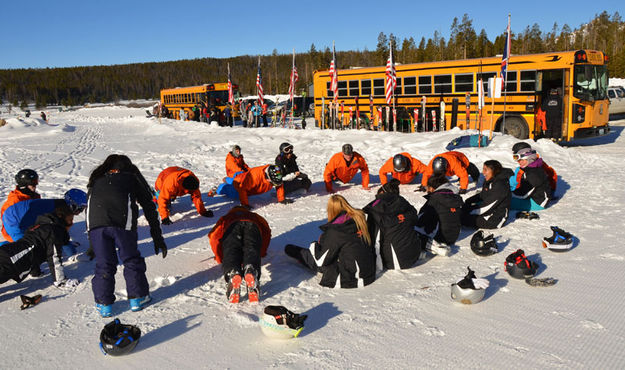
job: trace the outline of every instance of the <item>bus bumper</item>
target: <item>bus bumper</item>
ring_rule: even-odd
[[[577,130],[576,130],[575,134],[574,139],[582,139],[603,136],[609,134],[610,130],[610,128],[607,124],[606,126],[589,128],[581,128]]]

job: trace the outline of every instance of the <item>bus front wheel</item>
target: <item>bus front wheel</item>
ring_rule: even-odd
[[[528,126],[521,117],[506,117],[505,122],[505,129],[501,130],[502,125],[503,127],[503,122],[500,123],[500,130],[504,133],[515,137],[522,140],[529,138],[529,130]]]

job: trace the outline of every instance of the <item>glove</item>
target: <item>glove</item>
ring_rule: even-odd
[[[171,225],[173,223],[169,217],[166,218],[161,221],[162,225]]]
[[[422,185],[420,185],[418,189],[415,190],[415,192],[424,192],[426,191],[426,187]]]
[[[95,253],[92,247],[90,246],[86,252],[84,253],[89,257],[89,261],[93,260],[95,257]]]
[[[467,193],[467,189],[460,189],[458,193],[460,195],[466,194]]]
[[[476,289],[485,289],[489,287],[489,281],[485,279],[481,278],[473,278],[472,281]]]
[[[56,281],[53,283],[57,288],[66,289],[71,289],[75,288],[79,285],[79,281],[76,279],[67,279],[67,278],[60,281]]]
[[[279,203],[284,204],[289,204],[293,203],[293,200],[288,198],[285,198],[285,199],[279,202]]]
[[[162,253],[162,257],[165,258],[167,254],[167,247],[163,239],[161,238],[159,238],[154,240],[154,251],[157,256],[160,250]]]
[[[214,216],[213,211],[211,210],[206,210],[202,212],[201,211],[201,216],[205,217],[209,217],[209,218]]]

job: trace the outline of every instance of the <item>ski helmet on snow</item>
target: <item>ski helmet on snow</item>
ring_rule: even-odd
[[[25,187],[31,185],[37,185],[39,178],[38,174],[32,169],[22,169],[15,175],[15,179],[18,187]]]
[[[287,142],[285,142],[280,145],[280,152],[285,154],[292,153],[293,149],[293,145]]]
[[[137,326],[121,324],[120,320],[116,318],[116,319],[105,326],[101,332],[100,337],[100,347],[103,353],[113,356],[121,356],[130,353],[136,346],[141,336],[141,331]]]
[[[525,142],[517,142],[517,143],[513,145],[512,150],[513,154],[519,153],[518,152],[522,149],[531,149],[531,145]]]
[[[432,168],[434,175],[442,175],[446,173],[449,164],[446,158],[442,157],[437,157],[433,160],[432,164]]]
[[[492,234],[485,236],[483,231],[479,230],[472,236],[470,244],[472,251],[476,254],[482,256],[486,256],[494,254],[498,252],[498,247],[494,240],[494,238]]]
[[[553,235],[551,237],[547,237],[543,238],[543,247],[552,250],[557,250],[562,251],[567,250],[571,248],[573,243],[573,237],[571,234],[556,226],[551,226],[551,230],[553,231]]]
[[[467,267],[468,271],[467,275],[461,280],[451,285],[451,297],[454,301],[465,304],[474,304],[480,302],[483,298],[485,294],[485,290],[484,285],[488,286],[486,279],[479,279],[482,284],[480,287],[476,287],[474,281],[477,279],[474,271]]]
[[[236,158],[238,158],[240,155],[241,149],[239,145],[234,145],[231,149],[231,154]],[[238,153],[236,152],[237,150],[238,152]]]
[[[280,165],[269,165],[268,169],[267,170],[268,175],[271,182],[274,186],[280,186],[283,182],[283,172]]]
[[[199,189],[199,181],[196,176],[190,175],[186,177],[185,177],[182,182],[182,187],[187,190],[192,191]]]
[[[409,170],[410,166],[410,162],[407,157],[401,154],[398,154],[393,157],[393,167],[394,171],[399,172],[404,172]]]
[[[343,154],[348,155],[353,155],[353,146],[350,144],[345,144],[342,146],[342,150]]]
[[[266,306],[264,309],[264,313],[260,320],[261,329],[266,336],[274,338],[285,339],[296,338],[304,328],[304,322],[308,316],[294,313],[283,306]]]
[[[67,204],[75,215],[83,211],[87,206],[87,194],[83,191],[79,189],[73,188],[64,193],[64,199]]]
[[[534,276],[538,268],[538,264],[536,262],[528,260],[524,253],[523,249],[518,249],[518,250],[506,257],[505,269],[509,274],[511,276],[518,279],[525,279]]]

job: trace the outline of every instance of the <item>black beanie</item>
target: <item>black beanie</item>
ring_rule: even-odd
[[[199,181],[195,176],[191,175],[190,175],[185,178],[184,179],[182,183],[183,188],[187,190],[197,190],[199,187]]]

